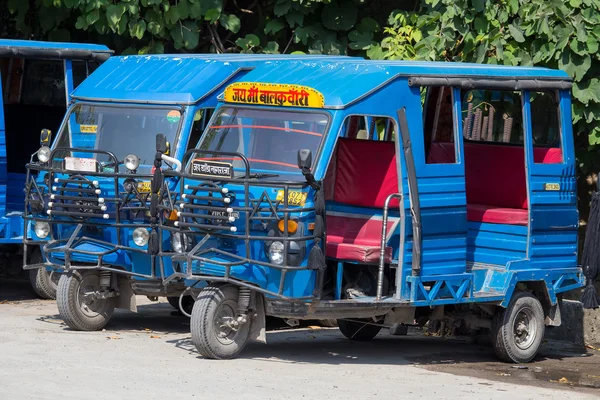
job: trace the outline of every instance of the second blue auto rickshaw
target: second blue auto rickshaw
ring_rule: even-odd
[[[185,279],[189,286],[203,286],[192,311],[191,332],[196,349],[205,357],[223,359],[236,357],[250,339],[263,339],[265,315],[294,319],[336,318],[343,334],[353,340],[372,340],[382,328],[400,324],[443,325],[452,330],[489,330],[495,351],[502,360],[527,363],[536,356],[547,326],[561,325],[560,295],[583,285],[584,277],[577,263],[578,212],[576,205],[575,162],[571,120],[571,81],[565,72],[547,69],[452,63],[425,63],[390,61],[280,61],[257,67],[240,81],[228,85],[198,145],[184,153],[181,170],[155,168],[153,193],[158,199],[161,179],[179,179],[178,187],[168,194],[172,207],[164,206],[159,238],[178,235],[185,244],[183,252],[162,252],[171,259],[175,278]],[[157,167],[165,138],[158,137]]]
[[[110,319],[115,308],[136,309],[135,295],[144,295],[154,298],[166,295],[173,306],[185,313],[192,303],[183,279],[175,277],[170,258],[161,259],[162,248],[176,252],[184,251],[186,244],[182,235],[164,236],[159,240],[156,230],[159,216],[154,210],[164,202],[173,208],[164,194],[175,184],[176,177],[165,183],[159,200],[150,196],[152,186],[150,181],[156,165],[155,136],[160,133],[164,143],[160,160],[178,171],[184,152],[196,145],[225,86],[240,79],[256,66],[281,57],[277,55],[159,55],[113,57],[101,66],[72,93],[73,98],[54,143],[45,136],[28,169],[25,205],[26,211],[25,224],[32,224],[32,238],[24,238],[25,247],[41,246],[44,262],[33,263],[26,259],[24,269],[51,267],[66,271],[59,282],[57,300],[60,315],[71,328],[79,330],[100,330]],[[165,218],[176,218],[176,214],[168,214]]]

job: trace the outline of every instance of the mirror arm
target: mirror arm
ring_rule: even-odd
[[[315,179],[314,176],[309,168],[305,167],[304,166],[301,171],[307,182],[314,190],[320,190],[321,186]]]

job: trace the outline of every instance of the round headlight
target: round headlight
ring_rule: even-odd
[[[47,146],[42,146],[38,151],[37,156],[39,161],[43,162],[44,163],[48,162],[50,158],[51,152],[50,148]]]
[[[272,263],[278,265],[282,265],[284,262],[284,245],[282,242],[276,241],[270,245],[268,253],[269,258]]]
[[[146,245],[147,244],[149,240],[149,235],[150,237],[148,230],[144,228],[139,227],[141,228],[136,228],[133,232],[132,236],[133,240],[136,245],[141,247]]]
[[[49,235],[50,231],[50,225],[46,222],[40,221],[36,221],[34,225],[34,231],[37,237],[41,239],[45,238]]]
[[[178,253],[183,253],[184,251],[188,246],[189,242],[189,238],[187,235],[179,233],[174,233],[171,237],[171,244],[174,251]]]
[[[125,157],[124,162],[125,167],[129,170],[132,171],[136,170],[139,166],[140,162],[139,156],[138,158],[135,154],[130,154]]]

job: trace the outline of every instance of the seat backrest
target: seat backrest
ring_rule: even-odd
[[[467,203],[509,208],[528,209],[524,151],[524,147],[478,143],[465,143],[464,147],[465,153],[465,166]],[[432,143],[428,155],[428,163],[443,163],[454,162],[454,143]],[[539,163],[553,163],[562,162],[562,153],[560,148],[534,148],[534,162]]]
[[[362,207],[383,208],[386,198],[391,194],[399,192],[399,186],[396,161],[395,143],[391,142],[339,138],[334,155],[326,174],[324,186],[326,194],[326,199],[345,204]],[[390,207],[398,207],[398,201],[394,200],[390,203]]]

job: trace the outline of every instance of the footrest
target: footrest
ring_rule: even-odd
[[[411,304],[416,306],[429,305],[454,304],[466,302],[473,297],[473,275],[469,273],[442,275],[428,276],[408,276],[407,281],[410,291],[410,298]]]

